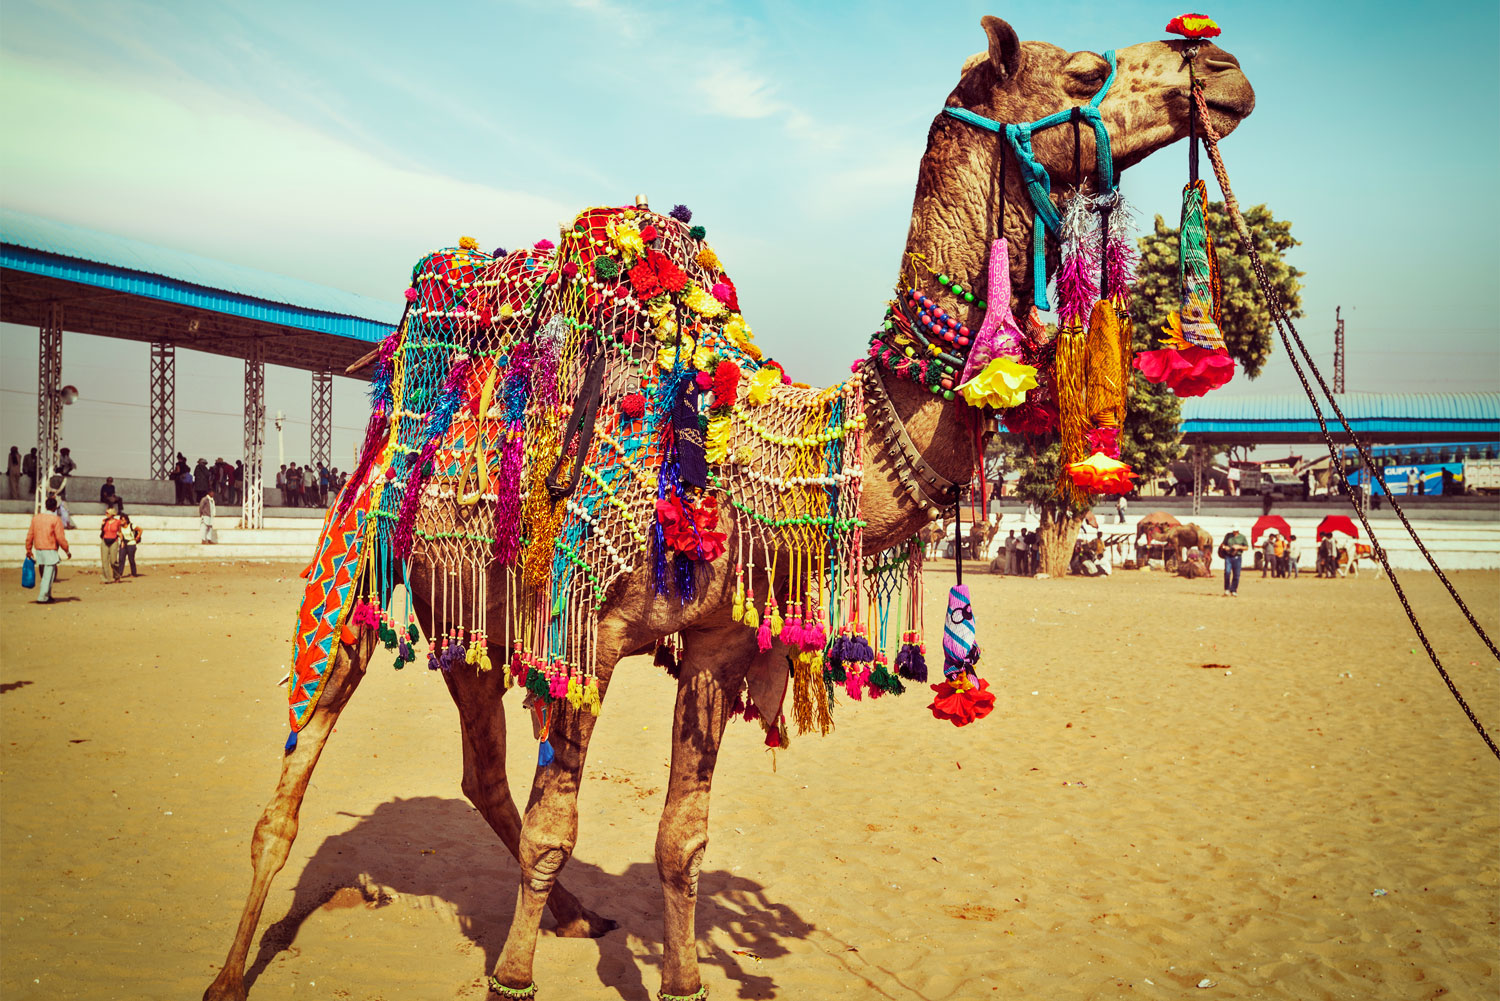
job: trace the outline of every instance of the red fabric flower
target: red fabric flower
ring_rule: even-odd
[[[644,396],[638,393],[631,393],[622,398],[619,406],[622,414],[632,420],[641,418],[645,414],[646,404]]]
[[[1164,384],[1179,397],[1196,397],[1218,388],[1231,380],[1234,372],[1234,361],[1223,351],[1194,346],[1183,349],[1166,348],[1143,352],[1137,355],[1133,364],[1150,381]]]
[[[1008,430],[1015,433],[1038,435],[1048,433],[1058,426],[1059,415],[1055,404],[1045,400],[1032,400],[1028,393],[1028,399],[1014,408],[1002,411],[1000,415]]]
[[[639,300],[648,300],[660,294],[662,289],[655,270],[647,260],[643,260],[630,269],[629,276],[632,289]]]
[[[948,681],[928,686],[936,693],[934,700],[928,707],[936,718],[947,720],[960,727],[986,716],[994,709],[995,696],[988,689],[988,681],[977,678],[977,687],[970,687],[960,692]]]
[[[733,362],[726,360],[721,360],[715,369],[713,375],[713,389],[715,406],[726,406],[731,405],[736,401],[740,374],[739,367]]]
[[[726,308],[732,312],[740,312],[740,307],[737,296],[737,290],[734,284],[727,275],[723,275],[711,290],[714,297],[724,304]]]
[[[704,498],[696,508],[684,505],[680,498],[672,496],[656,501],[657,518],[663,530],[663,537],[668,547],[697,560],[713,561],[724,552],[725,533],[714,531],[718,523],[717,500],[711,496]]]
[[[659,280],[663,288],[672,293],[681,292],[688,279],[687,274],[660,251],[652,250],[648,252],[647,259],[654,267]]]

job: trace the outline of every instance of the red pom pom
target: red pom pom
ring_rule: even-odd
[[[715,369],[713,375],[713,389],[715,404],[719,406],[731,405],[736,401],[740,374],[739,367],[733,362],[726,360],[721,360]]]
[[[712,293],[727,309],[733,312],[739,312],[740,308],[734,283],[725,275],[713,286]]]
[[[576,262],[569,261],[563,265],[562,270],[563,275],[570,279],[576,277],[579,269]]]
[[[645,414],[646,402],[644,396],[638,393],[632,393],[624,396],[619,405],[621,413],[632,420],[641,418]]]
[[[699,389],[707,389],[713,384],[712,376],[707,371],[698,371],[695,376],[695,382]]]
[[[646,225],[641,229],[640,234],[644,242],[649,242],[655,240],[659,234],[653,225]]]
[[[534,245],[535,249],[543,252],[552,250],[555,246],[553,242],[545,238],[537,241]]]

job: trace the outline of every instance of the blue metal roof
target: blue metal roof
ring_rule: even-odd
[[[1425,432],[1486,433],[1500,437],[1500,393],[1399,394],[1349,393],[1338,395],[1338,403],[1355,431],[1364,434]],[[1310,401],[1303,393],[1259,396],[1215,396],[1187,399],[1182,402],[1182,433],[1319,433],[1319,427]],[[1342,430],[1331,408],[1325,403],[1322,408],[1331,430]]]
[[[0,266],[292,328],[372,342],[382,340],[400,320],[402,305],[271,273],[40,218],[0,208]]]

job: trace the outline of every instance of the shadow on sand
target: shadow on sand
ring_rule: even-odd
[[[520,869],[476,810],[459,798],[419,797],[383,803],[348,832],[325,839],[303,872],[287,914],[265,929],[245,980],[250,986],[278,955],[292,944],[305,920],[318,908],[381,907],[394,903],[391,895],[432,897],[451,903],[463,934],[484,952],[485,976],[494,968],[508,931]],[[804,938],[814,929],[786,906],[768,900],[761,885],[722,870],[704,870],[700,876],[696,921],[701,963],[719,967],[745,1000],[775,997],[775,981],[757,969],[759,961],[789,954],[782,941]],[[643,977],[643,966],[661,966],[662,898],[654,861],[632,864],[619,876],[574,857],[562,872],[563,883],[588,907],[619,922],[620,927],[597,940],[599,981],[630,1001],[654,997],[659,977]],[[734,942],[729,950],[707,940],[714,929]],[[542,928],[553,926],[548,914]]]

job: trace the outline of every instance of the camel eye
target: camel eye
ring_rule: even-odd
[[[1063,69],[1070,87],[1082,90],[1095,90],[1103,84],[1108,75],[1109,65],[1099,54],[1083,52],[1075,54],[1068,60]]]

